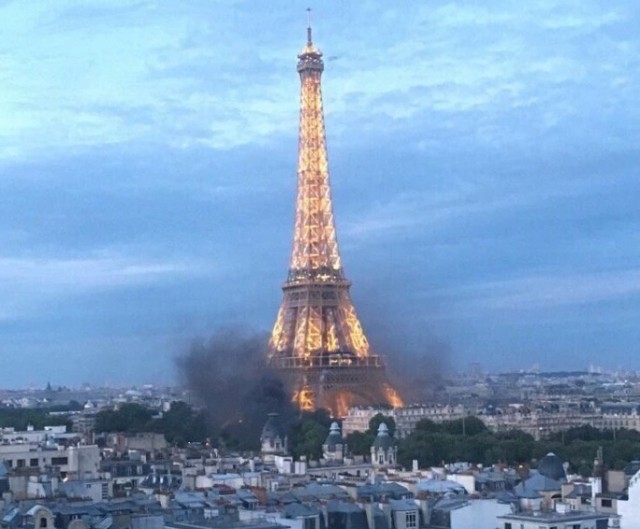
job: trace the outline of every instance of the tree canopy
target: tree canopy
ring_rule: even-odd
[[[490,432],[478,418],[465,417],[464,434],[461,420],[445,422],[438,424],[425,420],[419,422],[414,432],[405,439],[400,441],[398,459],[403,466],[410,467],[412,460],[416,458],[421,466],[432,466],[459,461],[464,461],[489,465],[500,463],[515,465],[523,463],[531,463],[535,466],[536,462],[549,452],[553,452],[565,461],[569,462],[571,471],[587,475],[591,472],[598,447],[603,446],[605,467],[621,470],[627,462],[640,457],[640,432],[619,429],[615,434],[609,430],[598,430],[589,426],[584,426],[567,430],[537,441],[530,435],[518,430],[502,432]]]
[[[180,401],[173,401],[169,410],[163,413],[161,417],[155,419],[153,412],[144,406],[136,403],[126,403],[116,410],[101,410],[96,416],[96,431],[100,433],[115,432],[129,433],[152,432],[162,433],[168,442],[182,447],[186,442],[204,442],[210,434],[204,414],[193,410],[187,403]]]
[[[63,415],[49,415],[49,409],[43,408],[16,408],[0,407],[0,428],[12,427],[19,431],[24,431],[29,426],[33,426],[36,430],[40,430],[47,426],[53,426],[64,425],[70,428],[70,423],[67,416]]]
[[[586,475],[590,473],[598,447],[603,446],[605,467],[621,470],[629,461],[640,458],[640,432],[625,430],[599,430],[589,426],[573,428],[537,441],[530,435],[519,430],[492,432],[477,417],[466,417],[458,420],[436,423],[426,419],[418,422],[414,432],[404,439],[398,439],[398,461],[408,469],[416,458],[422,468],[460,461],[489,465],[500,463],[515,465],[526,463],[533,465],[549,452],[553,452],[570,464],[571,471]],[[184,402],[174,402],[161,418],[153,418],[153,412],[138,404],[124,404],[117,410],[104,410],[97,414],[96,427],[99,432],[134,432],[151,431],[163,433],[168,442],[181,446],[188,442],[200,442],[211,436],[212,432],[204,414],[194,410]],[[291,454],[297,458],[304,456],[315,460],[322,456],[322,445],[328,434],[331,419],[323,409],[312,413],[302,413],[291,419],[284,426],[288,433]],[[345,440],[351,455],[369,455],[379,424],[385,422],[391,433],[395,433],[396,425],[392,418],[379,414],[371,418],[367,432],[355,432],[347,436]],[[49,417],[43,410],[0,410],[0,424],[25,428],[29,422],[38,428],[57,420],[65,421],[65,417]],[[243,450],[256,448],[260,440],[241,435],[242,429],[225,428],[213,440],[223,447]]]

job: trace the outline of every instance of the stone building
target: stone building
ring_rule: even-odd
[[[337,422],[333,422],[330,427],[330,431],[323,445],[323,458],[330,464],[343,464],[346,450],[346,446],[341,433],[340,427]]]
[[[372,465],[376,468],[393,467],[397,465],[397,443],[393,436],[391,435],[387,426],[384,422],[381,422],[379,426],[377,435],[371,448],[371,459]]]

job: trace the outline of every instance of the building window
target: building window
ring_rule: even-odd
[[[47,528],[47,518],[43,516],[43,517],[40,518],[39,525],[40,528],[45,529]]]
[[[415,512],[408,512],[407,511],[405,520],[406,524],[406,528],[409,529],[416,528],[417,526],[417,513]]]
[[[17,462],[17,468],[22,468],[26,466],[26,462],[25,459],[18,459]]]
[[[30,461],[30,467],[38,467],[38,462],[39,462],[38,458],[31,458]]]
[[[54,466],[68,465],[68,458],[66,457],[54,457],[51,460],[51,464]]]
[[[504,529],[512,529],[512,524],[509,522],[505,522],[504,527]]]
[[[601,505],[602,507],[611,508],[612,506],[612,501],[611,499],[603,498],[601,500]]]

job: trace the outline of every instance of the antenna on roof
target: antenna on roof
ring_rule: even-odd
[[[308,45],[312,45],[312,39],[311,18],[311,8],[307,8],[307,18],[308,22],[307,31],[307,41]]]

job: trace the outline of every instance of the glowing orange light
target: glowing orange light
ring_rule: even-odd
[[[312,410],[319,406],[330,408],[336,417],[344,416],[353,404],[386,402],[394,406],[402,406],[402,399],[387,383],[382,359],[371,352],[369,344],[349,294],[350,284],[345,277],[338,247],[331,195],[321,87],[321,77],[324,67],[321,51],[314,47],[309,27],[307,44],[300,55],[297,67],[301,79],[297,187],[294,233],[288,278],[283,288],[284,296],[269,342],[268,357],[271,366],[282,369],[295,393],[292,400],[301,410]]]
[[[313,411],[315,408],[313,393],[308,386],[305,385],[302,389],[294,393],[292,401],[300,410],[307,411]]]
[[[402,399],[395,389],[389,385],[385,385],[384,392],[388,402],[392,407],[397,408],[403,407],[404,403]]]

